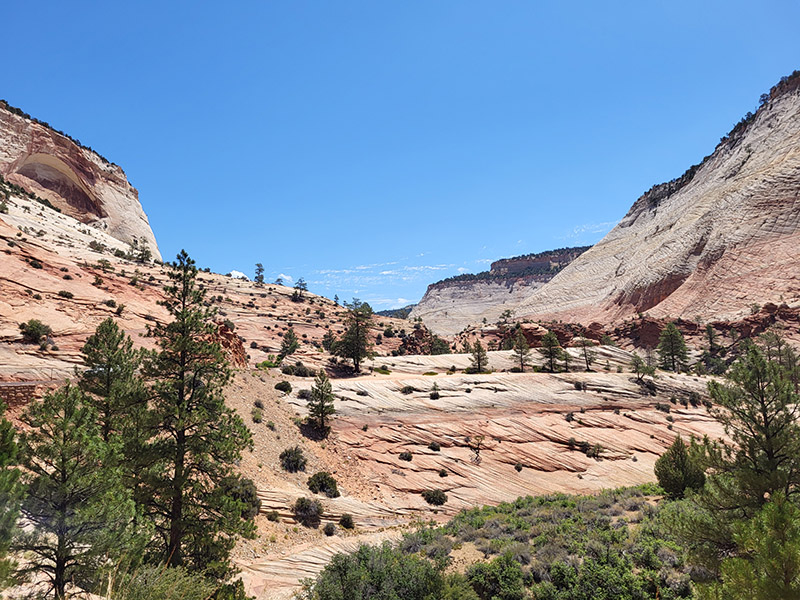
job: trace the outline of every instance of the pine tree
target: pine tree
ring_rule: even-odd
[[[294,353],[299,347],[299,341],[292,327],[289,327],[287,331],[284,334],[281,345],[279,356],[282,359]]]
[[[45,575],[56,598],[65,599],[67,583],[73,583],[88,587],[99,584],[105,564],[129,552],[139,553],[134,527],[135,508],[129,492],[123,488],[119,469],[113,457],[114,447],[104,442],[97,424],[97,414],[86,404],[84,394],[76,387],[67,385],[29,406],[22,420],[30,429],[21,436],[27,493],[22,503],[22,514],[32,525],[31,529],[19,535],[14,549],[26,553],[26,560],[20,571],[22,576],[32,573]]]
[[[550,372],[552,373],[556,372],[556,361],[561,357],[562,351],[558,338],[551,330],[542,337],[542,347],[537,349],[548,362]]]
[[[684,339],[682,335],[673,322],[669,322],[662,331],[659,337],[658,351],[660,359],[660,364],[663,369],[678,372],[686,369],[688,359],[687,348]]]
[[[87,402],[95,409],[98,414],[103,440],[108,442],[112,433],[120,431],[122,419],[127,411],[137,404],[142,404],[145,400],[144,390],[137,373],[141,360],[141,353],[133,349],[132,339],[120,329],[112,318],[108,318],[99,325],[93,335],[88,338],[82,349],[82,353],[84,369],[81,373],[79,385],[87,396]]]
[[[513,351],[515,358],[519,365],[520,372],[524,372],[525,366],[530,364],[530,348],[522,331],[518,330],[516,338],[514,342]]]
[[[705,475],[701,466],[694,456],[697,451],[690,452],[679,434],[670,447],[655,463],[654,470],[660,486],[664,489],[668,497],[675,499],[683,498],[686,490],[691,489],[696,490],[702,488],[705,482]]]
[[[332,392],[332,385],[324,369],[320,369],[311,390],[311,395],[307,402],[307,406],[309,414],[309,418],[317,430],[322,433],[326,433],[328,429],[327,421],[329,416],[335,413],[334,404],[334,396]]]
[[[643,376],[652,376],[655,374],[655,368],[648,366],[638,353],[634,352],[630,365],[636,375],[638,383],[643,382]]]
[[[476,340],[474,344],[471,347],[471,370],[475,373],[482,373],[488,370],[488,356],[486,351],[481,344],[480,340]]]
[[[755,517],[734,527],[734,538],[737,548],[737,555],[724,559],[721,565],[721,582],[698,586],[699,598],[710,600],[767,600],[800,598],[800,510],[782,494],[778,494],[767,503]]]
[[[23,490],[20,480],[20,471],[16,466],[18,459],[18,446],[15,440],[15,428],[7,419],[1,417],[6,408],[0,402],[0,591],[11,582],[15,561],[8,557],[9,550],[19,514],[19,506]]]
[[[753,518],[771,498],[782,495],[794,502],[800,490],[800,426],[797,421],[800,411],[800,400],[786,371],[775,361],[768,361],[761,349],[749,342],[745,345],[744,354],[730,367],[727,383],[713,381],[709,383],[709,391],[716,405],[709,411],[723,425],[728,441],[703,439],[703,465],[708,471],[705,487],[690,499],[690,504],[675,522],[677,535],[690,550],[693,562],[717,575],[722,559],[738,555],[734,533],[738,522]]]
[[[244,449],[252,447],[251,435],[241,419],[233,410],[225,406],[223,388],[230,378],[230,368],[215,334],[215,309],[204,302],[206,292],[196,286],[197,267],[184,250],[170,266],[168,275],[172,283],[164,288],[166,298],[162,303],[172,317],[172,322],[156,325],[150,332],[157,341],[158,349],[145,364],[146,373],[152,378],[154,397],[151,404],[155,428],[147,449],[155,458],[143,487],[150,497],[146,507],[156,526],[159,558],[171,566],[185,565],[192,570],[205,570],[209,576],[224,578],[232,573],[229,555],[238,535],[252,536],[254,528],[251,520],[241,518],[246,508],[243,502],[226,493],[221,483],[233,476],[233,467]]]
[[[263,287],[264,283],[264,268],[262,263],[256,263],[255,268],[255,275],[254,280],[255,284],[259,287]]]
[[[591,371],[591,365],[596,359],[595,352],[589,349],[594,345],[591,341],[584,336],[578,337],[578,344],[582,351],[582,353],[586,367],[586,372]]]
[[[362,360],[369,356],[371,349],[368,334],[372,321],[373,312],[369,304],[354,298],[352,302],[345,305],[349,310],[345,323],[346,329],[340,340],[335,343],[334,353],[338,356],[352,360],[355,372],[359,372]]]

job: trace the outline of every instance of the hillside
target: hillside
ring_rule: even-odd
[[[439,335],[455,335],[467,326],[483,318],[495,322],[502,312],[516,305],[553,278],[562,269],[590,247],[574,247],[561,249],[498,260],[491,264],[490,270],[474,274],[462,274],[429,285],[424,296],[408,315],[411,319],[422,318],[427,327]]]
[[[47,124],[0,100],[0,175],[10,182],[49,201],[62,212],[125,243],[147,246],[155,258],[161,259],[156,240],[138,198],[138,192],[129,182],[122,168],[106,159],[93,150]]]
[[[428,326],[441,333],[454,334],[465,320],[494,322],[501,311],[510,309],[517,319],[560,320],[582,323],[618,324],[640,313],[653,318],[678,318],[728,321],[744,318],[755,306],[770,303],[795,307],[800,303],[797,263],[800,255],[800,72],[796,72],[765,93],[755,114],[748,113],[704,160],[673,181],[657,185],[639,198],[615,228],[603,239],[556,274],[548,283],[520,288],[490,282],[438,290],[435,283],[412,316],[421,316]]]

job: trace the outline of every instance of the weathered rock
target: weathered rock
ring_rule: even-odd
[[[155,238],[138,198],[138,192],[128,181],[122,168],[108,161],[92,150],[79,145],[68,137],[0,102],[0,173],[4,178],[49,201],[65,213],[84,223],[89,224],[128,244],[148,245],[155,258],[161,258]]]

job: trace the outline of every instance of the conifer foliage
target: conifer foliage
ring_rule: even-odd
[[[219,485],[233,476],[232,467],[244,449],[252,447],[250,432],[236,413],[225,405],[222,390],[231,374],[219,341],[213,336],[215,310],[204,303],[205,291],[196,286],[197,269],[193,260],[183,250],[170,266],[169,277],[172,283],[165,288],[166,300],[162,302],[172,318],[171,322],[154,326],[149,334],[156,338],[159,349],[146,360],[145,372],[153,381],[154,396],[151,405],[155,425],[148,452],[154,459],[144,483],[151,499],[145,509],[153,519],[157,533],[157,552],[168,565],[207,571],[217,577],[224,577],[231,572],[228,556],[237,535],[253,535],[253,522],[240,518],[246,507],[242,501],[224,492],[231,487]]]

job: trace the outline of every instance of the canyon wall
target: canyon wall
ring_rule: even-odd
[[[139,199],[137,190],[130,184],[122,168],[106,160],[97,153],[47,125],[0,100],[0,174],[7,180],[49,201],[65,214],[101,230],[119,240],[130,244],[147,245],[155,257],[161,259],[157,243]]]

